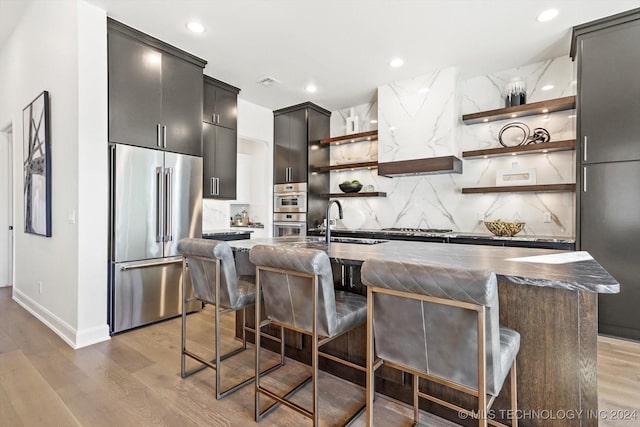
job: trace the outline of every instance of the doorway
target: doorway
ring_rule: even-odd
[[[13,263],[14,253],[13,230],[14,221],[13,208],[13,136],[11,124],[3,129],[0,129],[0,287],[11,286],[13,283]]]

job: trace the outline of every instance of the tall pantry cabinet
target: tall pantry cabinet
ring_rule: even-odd
[[[640,264],[637,259],[640,251],[640,164],[640,54],[640,8],[589,23],[574,27],[571,56],[578,61],[578,86],[577,105],[578,123],[577,182],[581,183],[577,196],[577,247],[590,253],[620,284],[620,294],[599,294],[599,333],[640,340]]]

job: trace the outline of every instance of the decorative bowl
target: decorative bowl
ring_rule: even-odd
[[[339,189],[345,193],[353,193],[357,192],[361,190],[363,186],[362,184],[355,184],[349,183],[351,184],[346,184],[342,183],[344,184],[339,184]]]
[[[523,229],[525,224],[524,222],[509,222],[498,220],[494,221],[485,221],[484,223],[486,227],[490,232],[496,236],[505,237],[512,237]]]

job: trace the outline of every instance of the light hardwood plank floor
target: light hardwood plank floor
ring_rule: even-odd
[[[253,420],[254,395],[252,384],[220,401],[215,400],[215,372],[206,370],[185,379],[180,378],[180,318],[114,336],[111,340],[75,351],[39,321],[11,300],[11,288],[0,288],[0,426],[76,425],[91,426],[134,426],[155,425],[178,426],[237,426],[256,425],[293,426],[310,425],[310,420],[282,406],[256,424]],[[640,426],[640,419],[614,420],[617,411],[640,411],[640,344],[602,337],[599,341],[599,403],[601,412],[610,419],[600,421],[601,426]],[[321,426],[339,425],[364,399],[364,389],[322,372],[319,382]],[[207,357],[212,357],[213,310],[209,308],[189,317],[189,347]],[[379,395],[375,408],[376,424],[384,426],[411,426],[412,409],[408,406]],[[309,367],[288,359],[287,364],[262,381],[278,393],[309,374]],[[250,350],[224,362],[222,371],[224,387],[228,387],[234,381],[252,375],[254,350]],[[223,320],[223,352],[240,344],[232,338],[234,331],[233,316],[227,315]],[[438,427],[455,425],[425,412],[421,416],[421,425]],[[308,386],[294,397],[298,403],[310,402],[310,390]],[[265,368],[277,362],[278,356],[265,350],[263,356]],[[362,415],[354,424],[359,427],[365,425]],[[262,398],[263,406],[269,403],[267,398]]]

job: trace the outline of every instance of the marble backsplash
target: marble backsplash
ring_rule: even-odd
[[[340,192],[337,185],[346,180],[358,179],[364,185],[372,185],[376,191],[387,192],[387,198],[366,198],[340,199],[346,215],[355,210],[362,212],[366,219],[361,228],[376,229],[390,227],[444,228],[460,232],[488,233],[480,218],[524,221],[527,225],[521,234],[562,237],[573,237],[575,224],[575,194],[570,192],[554,193],[518,193],[462,194],[460,188],[496,185],[496,170],[516,168],[536,169],[537,184],[564,183],[575,182],[575,151],[464,160],[463,174],[434,175],[388,178],[377,176],[377,169],[334,171],[331,176],[331,192]],[[442,138],[434,137],[434,120],[424,129],[430,129],[424,136],[414,138],[408,149],[401,148],[394,151],[396,158],[418,158],[436,155],[454,154],[461,158],[461,151],[499,147],[497,136],[500,129],[509,120],[467,126],[460,120],[462,114],[504,107],[503,91],[506,84],[516,77],[526,82],[528,103],[575,94],[575,74],[574,65],[567,56],[463,81],[458,81],[449,99],[439,98],[440,106],[432,111],[447,111],[440,119],[437,129]],[[552,141],[575,138],[575,110],[519,119],[531,128],[542,127],[550,132]],[[385,145],[385,141],[352,143],[330,148],[332,164],[369,160],[375,160],[379,145]],[[378,105],[380,140],[385,133],[382,129],[390,125],[388,117],[407,116],[406,105],[417,105],[414,100],[401,106],[402,102],[395,102],[396,108],[401,108],[404,113],[391,113],[388,106]],[[332,113],[332,136],[343,135],[343,112],[350,109]],[[358,111],[371,111],[377,109],[373,103],[357,107]],[[543,222],[543,215],[548,212],[552,222]],[[441,141],[431,148],[424,141]],[[438,92],[436,87],[431,87],[427,95]],[[379,91],[378,104],[386,98]],[[542,86],[554,85],[552,89],[542,91]],[[383,92],[394,85],[381,88]]]

